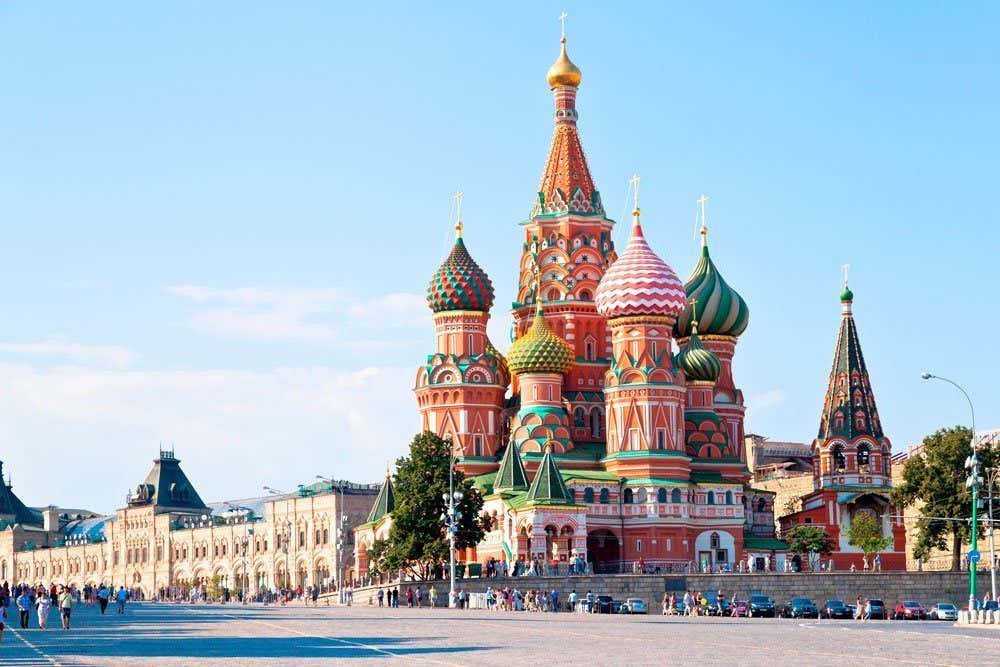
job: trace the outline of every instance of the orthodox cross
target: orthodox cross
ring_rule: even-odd
[[[697,203],[699,204],[701,217],[701,223],[700,234],[702,235],[703,243],[707,242],[707,235],[708,231],[705,212],[705,205],[709,198],[707,195],[703,194],[698,198]]]
[[[453,197],[456,201],[457,213],[457,221],[455,227],[458,237],[462,237],[463,226],[461,213],[462,205],[462,199],[464,194],[462,191],[458,191]]]
[[[561,37],[563,41],[565,41],[566,35],[565,27],[566,23],[566,19],[568,18],[568,15],[564,10],[559,17],[561,24]]]
[[[634,215],[638,215],[639,209],[639,190],[640,178],[638,174],[634,174],[628,183],[633,186],[634,204]]]
[[[698,300],[695,298],[688,300],[692,308],[692,326],[697,328],[697,319],[696,308]]]
[[[843,284],[846,286],[848,283],[849,272],[850,264],[842,264],[843,276]]]

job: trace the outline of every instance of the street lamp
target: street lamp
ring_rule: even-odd
[[[344,584],[343,548],[345,543],[346,527],[348,516],[344,506],[344,480],[336,481],[331,478],[327,478],[317,474],[317,479],[331,484],[331,492],[335,489],[339,492],[339,501],[337,506],[339,521],[335,531],[337,539],[336,545],[337,549],[337,567],[338,599],[340,604],[346,603],[346,588]]]
[[[978,520],[979,488],[983,481],[980,473],[976,442],[975,415],[974,407],[969,394],[959,385],[950,379],[924,372],[920,377],[925,380],[936,379],[950,384],[956,388],[965,396],[970,408],[972,423],[972,435],[970,445],[973,453],[966,459],[965,467],[969,469],[969,476],[966,481],[966,487],[971,490],[972,499],[970,549],[968,556],[970,577],[969,590],[969,608],[970,612],[976,609],[976,576],[979,553],[977,548]]]
[[[450,563],[449,574],[450,578],[449,601],[448,607],[452,608],[456,607],[455,593],[455,541],[459,523],[462,517],[461,511],[457,511],[456,506],[463,498],[461,491],[454,491],[454,465],[455,459],[453,452],[450,457],[449,472],[449,492],[441,495],[446,505],[446,510],[440,517],[445,526],[449,541]]]
[[[989,528],[988,530],[990,553],[991,593],[993,599],[997,600],[996,575],[996,569],[997,563],[996,558],[994,529],[993,506],[993,492],[994,486],[1000,484],[1000,468],[995,468],[987,473],[988,491]]]
[[[244,532],[244,536],[241,544],[243,573],[243,586],[242,597],[244,606],[248,603],[247,599],[250,579],[247,567],[247,551],[250,540],[250,536],[254,534],[253,529],[249,527],[249,522],[254,511],[248,507],[227,503],[227,505],[231,510],[243,513]]]

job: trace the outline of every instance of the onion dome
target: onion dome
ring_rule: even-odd
[[[427,292],[427,302],[434,313],[463,310],[488,312],[494,301],[494,290],[491,281],[485,271],[473,260],[466,248],[460,230],[450,254],[431,279]]]
[[[728,285],[716,267],[710,256],[707,244],[706,229],[702,229],[703,244],[701,257],[685,286],[688,302],[696,298],[699,309],[700,334],[737,337],[745,331],[749,321],[749,310],[746,303],[739,293]],[[674,330],[675,337],[684,338],[692,335],[692,311],[689,305],[678,318]]]
[[[582,79],[582,72],[568,57],[566,49],[566,41],[564,37],[561,41],[561,52],[557,60],[549,69],[547,73],[547,81],[551,89],[561,86],[567,86],[578,87]]]
[[[639,218],[639,212],[636,208],[632,234],[627,246],[603,277],[596,290],[595,299],[598,312],[606,318],[640,315],[678,316],[686,306],[684,286],[670,266],[653,252],[645,239]]]
[[[541,307],[539,306],[531,326],[528,331],[514,342],[509,350],[507,359],[510,370],[517,375],[529,373],[556,373],[565,374],[572,368],[575,358],[573,350],[567,342],[548,327]]]
[[[841,302],[849,302],[853,301],[854,296],[852,291],[849,287],[845,281],[844,287],[840,295]]]
[[[698,336],[698,321],[693,321],[691,325],[691,333],[687,345],[676,357],[676,361],[689,381],[710,382],[716,382],[721,374],[721,362],[717,355],[703,347]]]
[[[485,340],[484,352],[495,359],[500,369],[509,377],[510,375],[510,371],[507,360],[496,348],[487,336]]]

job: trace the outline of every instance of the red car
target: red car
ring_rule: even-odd
[[[897,620],[910,620],[914,619],[923,620],[927,619],[927,611],[919,602],[913,601],[903,601],[894,608],[893,618]]]
[[[730,613],[732,616],[743,617],[750,617],[750,607],[748,601],[737,600],[735,604],[730,606]]]

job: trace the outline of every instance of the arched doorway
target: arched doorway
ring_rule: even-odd
[[[593,565],[593,569],[595,573],[607,571],[609,563],[616,566],[620,558],[619,542],[617,536],[611,531],[607,529],[598,529],[588,533],[587,540],[587,558]]]

